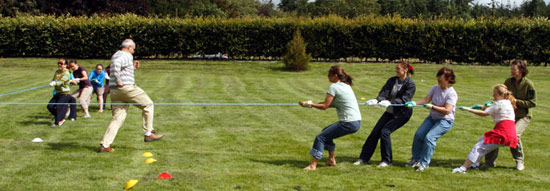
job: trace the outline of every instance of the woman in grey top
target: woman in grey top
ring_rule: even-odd
[[[356,132],[360,129],[361,121],[361,116],[355,95],[351,87],[353,78],[348,74],[339,66],[332,66],[328,73],[328,80],[333,83],[329,87],[324,101],[317,104],[313,104],[312,101],[303,101],[298,103],[303,107],[313,107],[318,109],[325,110],[331,107],[336,108],[339,121],[324,128],[320,134],[316,136],[313,146],[309,154],[313,156],[311,163],[303,169],[307,170],[315,170],[317,166],[317,162],[323,157],[323,150],[329,150],[329,158],[324,165],[331,166],[336,166],[335,153],[335,144],[332,140],[339,137]]]

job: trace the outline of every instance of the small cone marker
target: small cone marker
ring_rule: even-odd
[[[169,174],[165,172],[162,173],[157,177],[163,179],[167,179],[172,178],[172,175]]]
[[[126,182],[124,189],[126,190],[130,189],[139,182],[137,181],[139,180],[130,180]]]
[[[39,143],[44,141],[40,138],[35,138],[31,141],[34,143]]]
[[[144,157],[151,157],[154,155],[150,152],[145,152],[141,155]]]
[[[147,158],[145,161],[146,164],[149,164],[155,162],[157,161],[153,158]]]

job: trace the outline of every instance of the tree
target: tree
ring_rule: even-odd
[[[292,40],[288,42],[287,47],[287,52],[283,56],[282,60],[285,65],[285,69],[293,71],[303,71],[309,69],[309,61],[312,59],[311,54],[306,54],[306,48],[307,44],[304,41],[301,35],[300,30],[295,31],[295,32]]]

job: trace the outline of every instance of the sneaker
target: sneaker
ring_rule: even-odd
[[[521,171],[525,169],[524,162],[519,160],[517,161],[516,162],[516,166],[517,164],[516,169],[516,170]]]
[[[102,113],[104,112],[104,110],[100,110],[97,112]]]
[[[58,126],[62,126],[65,121],[64,119],[58,122]]]
[[[108,148],[106,148],[101,144],[99,145],[101,145],[98,151],[98,152],[102,153],[100,152],[114,152],[114,148],[113,150],[110,144]]]
[[[365,164],[365,163],[362,159],[358,159],[357,161],[352,164],[354,165],[358,165]]]
[[[86,113],[84,117],[85,118],[90,118],[92,116],[88,113]]]
[[[381,162],[381,164],[380,162],[378,166],[376,167],[381,168],[392,166],[391,165],[391,163]]]
[[[429,167],[422,165],[424,164],[420,164],[419,162],[416,164],[414,165],[418,165],[414,168],[416,168],[416,171],[421,172],[422,172]]]
[[[68,120],[72,121],[75,121],[75,118],[71,118]]]
[[[481,168],[495,168],[496,167],[496,163],[483,163],[485,164],[481,165]]]
[[[479,170],[480,168],[480,166],[478,162],[477,164],[475,163],[471,165],[470,165],[469,169]]]
[[[149,136],[144,136],[144,141],[146,142],[150,142],[162,139],[163,137],[163,135],[157,135],[153,133]]]
[[[418,161],[412,159],[409,161],[410,162],[406,164],[405,167],[410,167],[415,168],[416,164],[417,166]]]
[[[465,174],[467,170],[467,169],[462,166],[455,168],[452,170],[452,173],[460,173]]]

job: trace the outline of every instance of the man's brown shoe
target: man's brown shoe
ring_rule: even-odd
[[[101,145],[99,150],[97,151],[101,153],[102,152],[114,152],[114,148],[113,150],[111,146],[110,147],[110,144],[108,148],[106,148],[102,146],[104,145],[100,144]]]
[[[145,142],[150,142],[162,139],[163,137],[163,135],[157,135],[152,133],[150,136],[145,136],[144,139]]]

